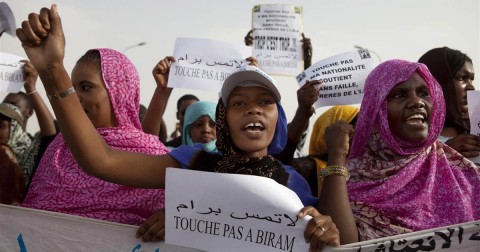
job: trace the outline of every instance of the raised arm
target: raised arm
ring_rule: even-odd
[[[171,62],[175,62],[176,60],[173,56],[168,56],[156,64],[152,71],[153,76],[157,85],[149,105],[144,119],[142,122],[142,127],[144,132],[155,135],[159,134],[163,116],[171,93],[173,89],[167,87],[168,82],[168,78],[170,67]]]
[[[17,29],[17,34],[28,57],[39,74],[47,93],[57,97],[50,100],[53,109],[58,121],[65,140],[79,165],[88,173],[99,178],[116,183],[132,186],[152,188],[163,188],[165,183],[165,167],[179,167],[178,163],[168,155],[152,156],[118,150],[109,147],[98,133],[86,115],[76,95],[70,95],[73,85],[64,67],[63,61],[64,57],[65,39],[61,22],[56,5],[52,5],[51,9],[43,8],[39,14],[31,13],[26,21],[22,22],[22,28]]]
[[[22,62],[26,63],[23,70],[25,82],[24,87],[27,93],[31,100],[34,110],[36,114],[40,129],[40,133],[42,137],[55,135],[57,132],[55,127],[54,120],[53,116],[41,97],[36,88],[36,82],[38,78],[38,74],[33,66],[30,61],[26,60]]]
[[[319,92],[316,86],[322,83],[321,80],[314,80],[307,83],[297,90],[297,94],[298,106],[295,115],[293,119],[288,125],[288,140],[287,145],[284,150],[280,153],[278,157],[282,163],[291,164],[294,155],[298,145],[302,139],[302,134],[308,129],[309,121],[311,116],[315,110],[313,104],[317,101]]]
[[[349,200],[346,179],[348,172],[344,166],[346,162],[346,158],[349,151],[349,139],[353,137],[354,131],[353,126],[341,120],[326,128],[325,137],[327,145],[328,155],[328,165],[323,171],[330,171],[323,176],[324,180],[318,206],[319,212],[330,216],[340,232],[340,240],[341,244],[346,244],[358,242],[358,232],[353,215]]]

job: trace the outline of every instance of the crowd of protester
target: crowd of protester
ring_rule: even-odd
[[[154,66],[151,74],[157,85],[148,108],[141,111],[138,72],[126,55],[111,49],[100,48],[87,51],[77,62],[70,75],[63,65],[65,38],[57,9],[54,5],[24,22],[16,32],[29,59],[24,62],[25,92],[9,94],[0,106],[0,203],[71,214],[139,226],[137,237],[145,241],[156,241],[164,238],[165,168],[172,167],[212,172],[256,175],[270,178],[294,191],[305,206],[298,217],[312,216],[304,232],[314,251],[326,245],[334,246],[466,222],[480,219],[480,169],[468,158],[480,156],[480,137],[471,134],[466,91],[473,90],[474,69],[472,60],[463,52],[446,47],[435,48],[422,55],[417,62],[394,59],[380,63],[365,80],[364,98],[360,106],[335,106],[319,116],[311,128],[311,138],[306,140],[310,120],[315,111],[313,106],[318,98],[320,81],[309,81],[297,91],[298,108],[293,119],[288,123],[281,101],[283,97],[273,78],[261,70],[253,57],[246,59],[250,64],[229,76],[223,83],[218,101],[204,101],[193,95],[185,95],[176,102],[180,134],[167,141],[165,123],[170,121],[163,117],[172,89],[168,85],[168,74],[175,57],[167,56]],[[38,76],[42,81],[56,117],[50,112],[35,87]],[[35,111],[41,131],[32,136],[25,131],[28,119]],[[311,64],[312,47],[310,40],[302,34],[306,70]],[[298,155],[305,141],[309,141],[309,155]],[[254,43],[250,31],[245,38],[246,46]]]

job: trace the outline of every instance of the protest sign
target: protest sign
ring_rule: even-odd
[[[202,250],[158,242],[143,242],[135,238],[135,233],[138,227],[59,213],[5,205],[0,204],[0,252],[67,251],[97,251],[142,252],[196,252]],[[461,251],[465,252],[477,251],[480,246],[480,221],[470,222],[383,238],[344,245],[337,247],[325,247],[324,251],[358,252],[375,251]],[[242,218],[256,220],[262,228],[252,235],[252,243],[265,247],[278,241],[279,236],[273,236],[283,232],[278,230],[266,231],[265,223],[283,222],[291,224],[296,220],[277,215],[270,218],[266,215],[247,214],[243,211],[243,215],[236,216]],[[217,233],[225,239],[229,239],[232,244],[225,251],[253,251],[248,247],[233,247],[238,237],[243,236],[248,242],[250,239],[244,225],[234,226],[213,223],[209,224],[198,219],[194,229],[204,224],[205,232]],[[197,215],[205,215],[219,216],[225,213],[222,208],[215,206],[206,209]],[[199,213],[200,207],[195,205],[197,201],[191,200],[185,204],[176,205],[181,212],[195,209]],[[307,248],[293,248],[286,243],[287,235],[284,234],[281,248],[278,244],[279,251],[308,251]],[[296,243],[302,241],[304,244],[302,237],[293,238],[293,234],[288,234],[288,241]],[[231,199],[230,203],[236,202],[238,194],[232,195],[222,195]],[[183,219],[179,219],[179,227],[191,224]],[[254,196],[255,191],[242,192],[246,196]],[[266,189],[268,184],[262,185],[262,189]],[[187,194],[192,195],[193,190],[189,190]],[[167,237],[170,232],[167,226]],[[218,193],[222,194],[223,187]],[[210,244],[216,246],[221,243]],[[175,237],[181,239],[187,237]],[[298,224],[302,219],[295,222]]]
[[[214,91],[218,92],[220,90],[224,80],[232,73],[236,71],[243,65],[248,65],[246,58],[250,57],[252,53],[252,49],[247,46],[212,40],[191,38],[177,38],[175,44],[174,55],[177,61],[171,64],[168,82],[168,86],[172,87],[190,89],[196,89],[208,91]]]
[[[20,62],[23,58],[12,54],[0,52],[0,92],[13,93],[17,93],[22,88],[24,84],[23,71],[23,67],[24,63]]]
[[[253,56],[257,58],[261,69],[270,74],[275,74],[295,76],[303,70],[303,52],[302,48],[301,35],[303,31],[303,8],[297,6],[281,4],[264,4],[254,6],[252,16],[253,22]]]
[[[472,91],[472,90],[467,92],[467,97],[468,109],[470,121],[470,134],[480,136],[480,91]],[[468,158],[472,161],[477,164],[480,164],[480,156],[476,156],[478,157]]]
[[[478,252],[480,249],[480,220],[433,229],[432,229],[403,234],[384,238],[349,244],[334,248],[328,247],[323,250],[327,252],[337,251],[346,252],[378,252],[382,251],[403,252],[440,251],[447,251]]]
[[[247,175],[216,173],[168,168],[166,178],[166,232],[165,243],[196,248],[211,251],[308,251],[308,245],[303,238],[304,231],[309,218],[300,219],[296,216],[303,206],[295,192],[269,178]]]
[[[340,105],[359,104],[362,100],[365,81],[368,75],[374,67],[374,62],[367,48],[341,54],[319,61],[297,76],[297,81],[301,87],[308,81],[317,80],[322,80],[322,84],[317,86],[320,91],[319,97],[317,101],[314,105],[315,107]]]
[[[22,252],[47,251],[109,251],[142,252],[190,252],[201,251],[195,249],[165,244],[164,242],[144,242],[134,237],[138,227],[65,214],[39,210],[19,207],[9,206],[0,204],[0,252],[9,252],[18,251]]]

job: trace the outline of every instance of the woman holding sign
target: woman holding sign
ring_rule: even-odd
[[[401,60],[390,60],[379,65],[370,73],[365,84],[365,95],[362,102],[356,125],[357,130],[355,134],[346,166],[350,172],[351,178],[348,184],[348,191],[361,241],[373,239],[471,221],[480,219],[480,175],[480,170],[470,161],[448,146],[437,140],[442,129],[445,116],[445,103],[440,85],[430,73],[425,65]],[[337,141],[339,136],[348,139],[348,134],[338,134]],[[327,191],[324,185],[322,194]],[[331,134],[330,139],[336,137]]]
[[[150,155],[121,150],[110,147],[99,134],[86,115],[77,97],[73,95],[65,95],[51,102],[67,144],[81,167],[90,174],[112,182],[132,186],[151,188],[165,188],[166,167],[180,167],[228,173],[243,173],[269,177],[295,191],[304,204],[308,206],[299,212],[299,219],[309,215],[313,217],[308,223],[305,232],[306,241],[311,243],[311,250],[319,250],[325,245],[339,245],[340,241],[339,232],[330,217],[322,215],[313,207],[318,200],[310,195],[310,189],[303,178],[290,167],[283,165],[266,153],[278,153],[284,146],[286,138],[286,118],[280,103],[280,95],[270,77],[252,66],[229,76],[222,87],[222,96],[217,107],[217,145],[222,154],[211,154],[194,147],[186,146],[164,155]],[[52,95],[63,94],[72,88],[72,83],[63,65],[65,40],[60,18],[55,4],[51,9],[43,8],[39,14],[30,14],[29,21],[24,21],[21,28],[16,31],[27,54],[37,70],[48,93]]]

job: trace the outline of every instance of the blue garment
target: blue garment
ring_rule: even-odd
[[[208,116],[212,122],[215,122],[216,103],[207,101],[199,101],[190,105],[187,109],[184,116],[184,120],[182,132],[182,144],[192,146],[196,144],[192,139],[190,135],[190,128],[192,124],[202,116]],[[211,141],[211,142],[203,144],[203,149],[208,152],[217,151],[216,144],[216,140]]]
[[[312,195],[311,190],[307,182],[294,168],[290,166],[282,165],[282,167],[289,175],[287,186],[290,189],[295,192],[300,199],[304,206],[313,206],[315,207],[319,199],[313,196]],[[191,161],[195,161],[199,153],[203,150],[201,145],[189,146],[182,145],[168,153],[174,159],[180,164],[182,168],[190,169],[194,165]],[[222,155],[219,151],[214,153],[210,153],[213,155]]]

